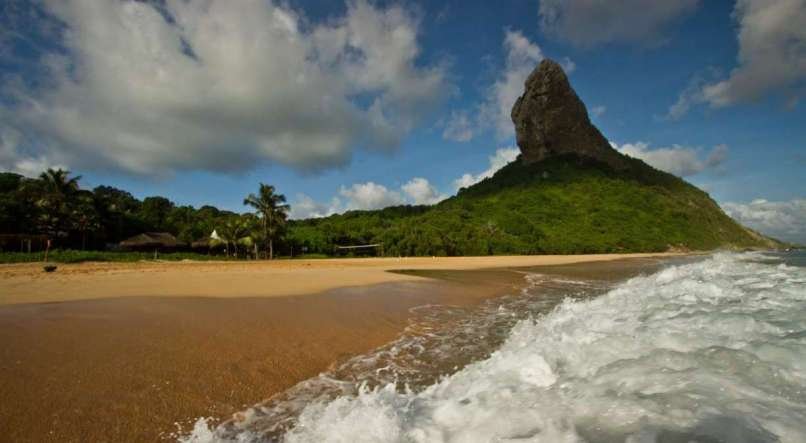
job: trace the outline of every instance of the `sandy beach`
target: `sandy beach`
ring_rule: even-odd
[[[460,270],[512,267],[525,267],[606,261],[629,258],[672,256],[676,254],[600,254],[594,255],[537,256],[374,258],[352,259],[287,260],[244,262],[160,262],[60,264],[58,270],[51,274],[42,272],[42,263],[26,264],[0,265],[0,305],[24,303],[35,303],[133,296],[182,297],[271,297],[309,294],[339,288],[415,280],[420,277],[388,271],[403,270],[432,270],[437,269]]]
[[[429,304],[472,304],[498,294],[511,293],[524,279],[518,268],[658,256],[654,254],[625,255],[312,260],[308,261],[185,263],[90,263],[60,266],[56,274],[43,274],[40,264],[0,266],[0,404],[0,432],[11,441],[151,441],[174,438],[179,425],[186,431],[193,419],[204,416],[221,419],[319,373],[340,361],[391,341],[405,328],[413,307]],[[621,263],[577,266],[583,271],[615,276],[626,267]]]

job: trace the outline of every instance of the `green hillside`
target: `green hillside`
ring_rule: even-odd
[[[701,250],[722,247],[775,247],[773,242],[741,226],[725,214],[706,193],[674,176],[657,170],[639,160],[629,159],[627,169],[616,171],[599,162],[564,155],[527,166],[516,160],[485,180],[434,206],[403,206],[374,211],[354,211],[325,218],[291,222],[287,239],[311,252],[332,253],[335,245],[382,243],[385,255],[472,255],[505,254],[640,252],[679,249]]]

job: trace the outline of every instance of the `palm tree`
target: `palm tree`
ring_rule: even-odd
[[[256,213],[261,219],[261,223],[263,232],[263,236],[268,245],[268,249],[269,259],[273,259],[273,246],[274,240],[277,235],[286,222],[289,205],[285,204],[286,200],[285,196],[281,194],[275,194],[275,190],[274,186],[264,184],[260,182],[259,195],[251,194],[244,199],[244,205],[248,205],[256,208]]]
[[[242,244],[248,247],[252,247],[254,250],[254,255],[255,259],[259,259],[259,245],[265,243],[266,239],[264,236],[264,232],[262,224],[262,220],[253,214],[245,214],[244,216],[248,230],[248,236],[242,239]]]
[[[249,232],[249,225],[247,220],[239,216],[233,216],[225,222],[217,232],[225,244],[227,255],[229,255],[229,245],[232,244],[233,248],[233,255],[237,258],[239,244],[244,244]]]
[[[79,185],[78,183],[82,176],[77,176],[69,178],[70,172],[60,168],[58,169],[49,168],[44,172],[40,174],[40,179],[43,183],[46,192],[53,196],[59,196],[66,199],[75,194],[79,189]]]
[[[99,215],[93,199],[93,194],[88,191],[80,191],[76,193],[75,203],[70,213],[70,216],[73,227],[81,233],[82,250],[86,250],[87,231],[97,230],[100,226]]]
[[[79,183],[81,176],[69,177],[70,172],[62,169],[55,169],[49,168],[40,175],[41,196],[36,203],[43,211],[39,218],[40,225],[47,234],[57,237],[68,229],[67,225],[70,215],[70,207],[79,190]]]

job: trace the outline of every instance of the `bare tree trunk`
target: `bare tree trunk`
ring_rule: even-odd
[[[273,258],[273,239],[271,238],[269,238],[269,259],[272,260]]]

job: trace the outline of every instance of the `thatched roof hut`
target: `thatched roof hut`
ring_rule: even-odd
[[[209,240],[207,239],[203,239],[201,240],[197,240],[192,242],[191,244],[191,248],[194,249],[209,249],[211,245]]]
[[[192,242],[190,247],[193,249],[211,249],[219,247],[223,248],[224,243],[218,234],[216,230],[213,230],[209,237],[200,239]]]
[[[120,242],[120,247],[126,249],[172,249],[185,246],[175,238],[172,234],[164,232],[147,232],[129,238]]]

